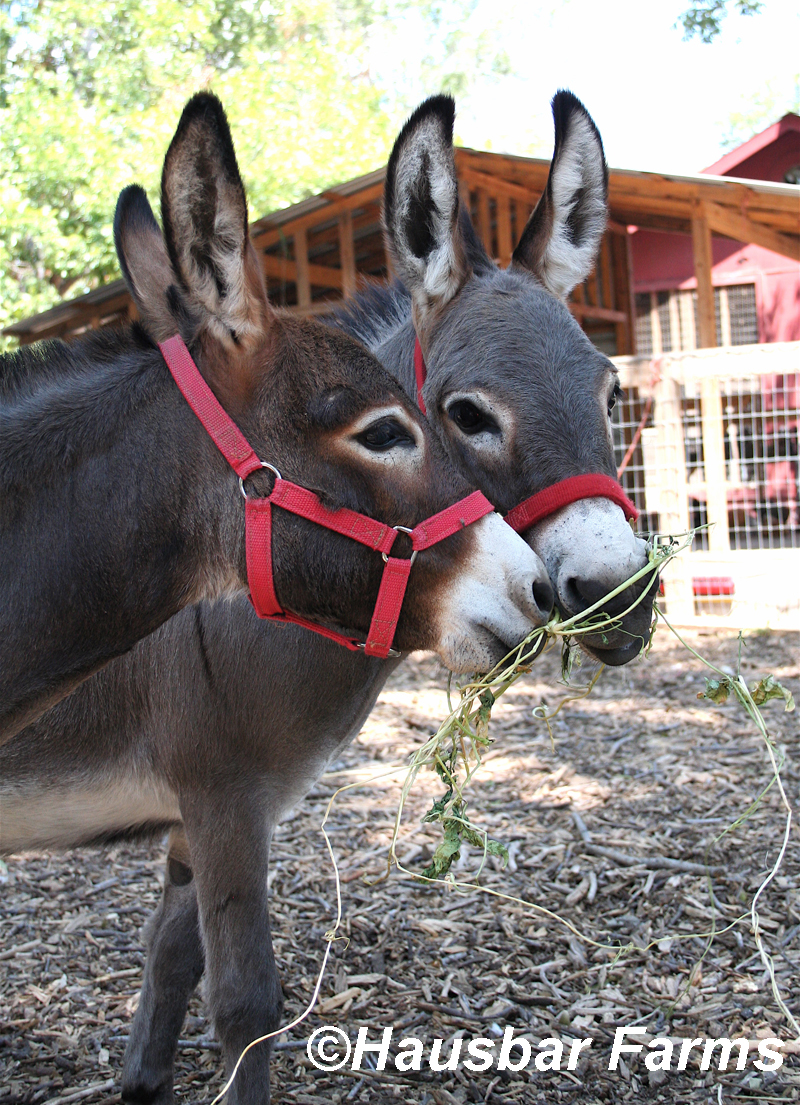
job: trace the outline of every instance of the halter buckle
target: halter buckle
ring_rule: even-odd
[[[389,647],[387,654],[387,658],[395,658],[400,656],[401,652],[399,650]],[[366,650],[366,642],[356,642],[356,646],[357,650],[364,651]]]

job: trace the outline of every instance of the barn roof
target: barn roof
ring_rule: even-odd
[[[772,144],[785,135],[793,133],[800,133],[800,116],[794,113],[788,113],[779,120],[734,149],[703,171],[708,174],[726,175],[753,156]]]
[[[272,300],[305,314],[330,312],[332,301],[354,293],[357,281],[383,280],[391,271],[382,244],[380,209],[385,169],[351,180],[257,220],[251,227],[253,242],[260,253]],[[688,232],[702,219],[713,234],[759,245],[800,260],[800,186],[705,175],[692,176],[614,169],[609,175],[610,234],[624,237],[627,225]],[[503,263],[509,261],[512,245],[544,188],[550,164],[547,160],[458,148],[456,161],[463,194],[469,203],[478,229],[493,256]],[[119,279],[5,328],[24,343],[47,337],[72,334],[136,315],[123,281]],[[609,308],[600,292],[594,301],[572,302],[576,316],[619,325],[629,308],[619,298]]]

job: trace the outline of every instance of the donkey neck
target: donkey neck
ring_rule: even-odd
[[[30,719],[111,658],[126,651],[189,602],[219,594],[243,576],[229,551],[243,548],[243,522],[234,477],[174,385],[158,351],[129,342],[120,341],[118,354],[96,364],[81,351],[66,359],[60,380],[45,372],[37,388],[30,377],[0,409],[0,564],[0,740],[5,740]]]

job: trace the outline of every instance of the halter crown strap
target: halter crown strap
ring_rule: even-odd
[[[416,386],[416,395],[419,409],[424,416],[428,416],[423,398],[422,391],[426,380],[427,370],[419,338],[415,335],[414,363]]]
[[[244,479],[262,466],[261,462],[244,436],[222,407],[198,370],[181,336],[176,334],[158,345],[180,391],[225,458],[240,478]]]

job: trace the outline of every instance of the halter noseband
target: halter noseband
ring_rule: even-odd
[[[282,478],[276,467],[261,461],[234,422],[230,419],[199,372],[182,338],[177,334],[158,345],[177,386],[226,460],[238,475],[245,503],[246,560],[251,602],[259,618],[295,624],[318,633],[350,649],[363,649],[366,655],[384,658],[400,654],[391,648],[411,569],[418,552],[435,544],[495,510],[479,490],[411,528],[384,524],[346,508],[330,511],[313,492]],[[383,554],[385,566],[366,642],[361,642],[282,609],[275,593],[272,562],[272,506],[279,507],[347,537]],[[264,467],[276,476],[271,493],[265,497],[249,497],[243,481]],[[409,535],[413,551],[409,560],[388,556],[399,531]]]
[[[628,520],[637,520],[639,512],[634,503],[627,497],[618,481],[603,473],[592,473],[569,477],[541,490],[512,509],[505,517],[506,521],[518,534],[567,505],[582,499],[594,497],[605,497],[620,506]],[[414,365],[417,401],[422,414],[427,414],[422,394],[427,374],[427,370],[419,339],[415,334]]]

